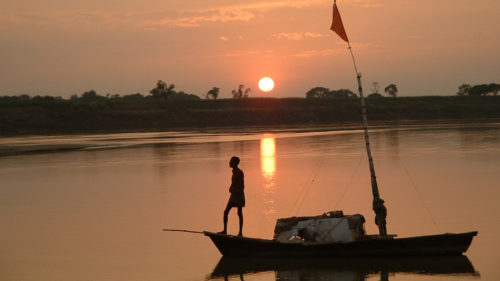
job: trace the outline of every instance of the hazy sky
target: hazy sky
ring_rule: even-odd
[[[127,94],[139,92],[147,95],[159,79],[175,84],[177,89],[203,96],[213,85],[221,88],[220,97],[230,97],[230,91],[242,83],[253,89],[249,96],[303,96],[311,87],[322,86],[332,89],[348,88],[354,91],[357,87],[352,62],[345,43],[330,30],[333,0],[313,0],[268,1],[250,0],[215,0],[211,1],[191,0],[176,1],[170,0],[1,0],[0,5],[0,95],[31,94],[69,96],[93,89],[100,94],[112,93]],[[496,0],[337,0],[339,9],[363,78],[365,92],[369,92],[372,82],[378,81],[382,89],[391,82],[398,85],[401,96],[426,95],[455,95],[460,84],[500,83],[500,1]],[[257,88],[257,82],[263,75],[275,79],[276,87],[272,93],[263,94]]]

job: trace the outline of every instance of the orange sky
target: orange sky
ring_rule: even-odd
[[[177,89],[203,96],[213,86],[221,87],[220,97],[230,97],[230,91],[242,83],[253,89],[249,96],[303,97],[306,91],[315,86],[356,89],[356,80],[350,57],[344,42],[330,30],[332,1],[314,0],[279,1],[227,0],[202,1],[198,0],[173,1],[169,0],[94,0],[78,1],[56,0],[5,0],[0,2],[0,95],[31,94],[69,96],[93,89],[100,94],[113,94],[148,93],[159,79],[175,84]],[[500,0],[439,0],[338,0],[338,5],[363,78],[365,92],[369,92],[372,82],[378,81],[382,89],[391,82],[397,84],[400,96],[429,95],[455,95],[460,84],[500,83],[500,25],[498,21],[500,10]],[[276,89],[264,95],[257,88],[258,79],[268,75],[275,80]]]

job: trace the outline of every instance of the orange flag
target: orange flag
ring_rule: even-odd
[[[349,42],[347,35],[344,28],[340,14],[335,1],[333,7],[333,15],[332,24],[330,29],[339,35],[344,41]]]

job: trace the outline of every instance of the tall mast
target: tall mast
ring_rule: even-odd
[[[387,209],[384,205],[384,201],[380,197],[376,176],[375,171],[373,160],[371,152],[369,135],[365,101],[361,82],[361,73],[357,72],[356,66],[354,61],[354,57],[350,46],[349,44],[349,49],[351,53],[357,75],[358,89],[361,101],[362,121],[363,121],[365,140],[366,148],[369,164],[370,173],[371,177],[371,182],[373,198],[373,203],[372,207],[374,212],[376,216],[375,221],[379,229],[379,235],[383,236],[387,235],[386,224]]]
[[[366,108],[361,81],[361,73],[358,72],[354,56],[346,33],[336,4],[336,0],[334,0],[333,9],[333,17],[332,24],[330,29],[339,35],[342,39],[348,43],[348,48],[350,52],[357,78],[358,90],[360,96],[361,102],[362,119],[363,121],[365,137],[366,149],[368,158],[371,177],[371,182],[373,197],[373,202],[372,207],[375,214],[375,222],[379,229],[380,236],[387,236],[386,225],[387,208],[384,205],[384,200],[381,199],[378,188],[370,145]]]

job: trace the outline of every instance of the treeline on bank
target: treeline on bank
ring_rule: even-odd
[[[204,100],[198,99],[161,99],[147,98],[132,95],[127,97],[116,98],[108,97],[65,99],[49,97],[22,98],[0,97],[0,134],[4,135],[115,132],[146,131],[159,131],[189,128],[218,127],[262,126],[343,124],[361,122],[360,98],[356,97],[322,99],[300,98],[255,98]],[[396,122],[406,120],[423,120],[451,119],[460,120],[495,119],[500,118],[500,96],[427,96],[422,97],[372,98],[366,100],[368,117],[369,121]]]

